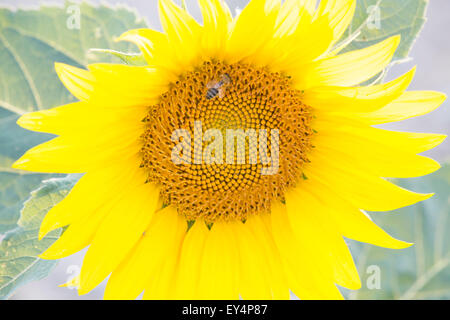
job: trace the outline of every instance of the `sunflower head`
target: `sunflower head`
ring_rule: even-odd
[[[409,244],[392,238],[374,224],[363,211],[386,211],[410,205],[430,197],[397,187],[384,178],[421,176],[440,168],[436,161],[416,154],[437,146],[445,137],[441,135],[393,132],[373,127],[378,124],[397,121],[427,113],[438,107],[445,98],[440,92],[406,92],[415,70],[387,83],[362,86],[388,66],[401,38],[395,36],[367,48],[343,53],[346,41],[339,41],[353,18],[356,0],[291,0],[253,0],[234,18],[223,0],[199,0],[204,19],[201,25],[184,9],[167,0],[161,0],[158,7],[164,32],[142,29],[126,32],[118,40],[136,43],[146,59],[147,66],[107,64],[90,64],[87,70],[61,64],[55,66],[61,81],[80,102],[22,116],[18,123],[27,129],[57,134],[57,138],[31,149],[13,167],[33,171],[84,174],[68,196],[48,213],[41,225],[40,237],[54,229],[68,225],[67,231],[41,256],[47,260],[65,257],[89,246],[79,279],[80,293],[89,292],[110,274],[105,294],[106,298],[136,298],[144,290],[144,298],[214,298],[287,299],[291,290],[301,299],[341,298],[337,285],[352,289],[360,288],[360,279],[343,237],[391,248],[406,248]]]
[[[148,172],[148,181],[161,185],[161,195],[165,203],[172,205],[189,220],[201,218],[209,222],[234,219],[245,220],[249,214],[256,214],[270,211],[271,201],[283,200],[284,192],[298,183],[303,165],[308,161],[307,154],[311,147],[313,131],[311,127],[312,114],[310,108],[301,102],[301,92],[293,88],[289,76],[273,73],[265,68],[255,68],[250,65],[237,63],[230,65],[222,62],[206,61],[194,71],[185,74],[164,94],[158,104],[151,107],[145,121],[148,127],[142,137],[142,166]],[[183,138],[181,161],[176,161],[179,143],[177,133]]]

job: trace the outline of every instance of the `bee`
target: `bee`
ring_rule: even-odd
[[[231,84],[231,79],[229,75],[227,74],[223,74],[225,75],[221,75],[219,80],[214,80],[209,82],[207,85],[208,91],[207,89],[206,97],[209,101],[210,100],[218,96],[220,97],[218,98],[224,98],[227,87]]]

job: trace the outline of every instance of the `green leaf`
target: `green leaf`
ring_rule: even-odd
[[[52,267],[56,265],[56,261],[48,261],[38,258],[38,255],[45,251],[61,234],[61,229],[56,230],[51,232],[39,242],[38,238],[39,228],[42,220],[46,213],[55,205],[65,197],[79,178],[78,174],[64,178],[56,178],[45,181],[41,188],[31,193],[30,199],[26,201],[19,220],[17,229],[12,232],[6,234],[0,245],[0,299],[6,299],[19,287],[31,281],[41,279],[48,275]]]
[[[6,110],[0,109],[0,126],[2,130],[0,134],[0,234],[15,228],[19,217],[19,213],[24,200],[29,197],[30,192],[38,187],[43,179],[50,177],[50,175],[24,172],[11,169],[10,167],[14,160],[21,156],[26,150],[49,139],[50,135],[40,135],[29,132],[17,126],[15,122],[18,118],[18,115]]]
[[[35,190],[40,185],[42,181],[48,175],[34,174],[20,174],[13,172],[5,172],[0,175],[0,234],[4,233],[17,227],[17,222],[20,216],[20,211],[25,200],[29,197],[31,191]]]
[[[348,294],[351,299],[450,299],[450,235],[448,231],[450,227],[450,165],[446,165],[436,173],[422,178],[403,180],[398,183],[406,188],[423,193],[436,192],[435,196],[424,202],[386,214],[374,213],[370,215],[375,222],[397,238],[415,243],[412,247],[402,250],[391,250],[368,245],[351,242],[350,245],[356,259],[362,282],[362,289]],[[373,288],[373,267],[380,271],[380,289]]]
[[[427,4],[427,0],[403,0],[399,1],[385,0],[358,0],[354,18],[346,33],[343,38],[349,40],[353,39],[349,46],[347,46],[343,52],[364,48],[377,43],[389,37],[399,34],[401,35],[401,43],[393,58],[393,63],[398,63],[407,59],[410,51],[426,20],[425,16]]]
[[[113,50],[105,49],[92,49],[89,51],[96,53],[101,53],[114,56],[119,58],[120,60],[126,64],[134,66],[143,66],[147,64],[147,63],[143,54],[139,54],[125,53]]]
[[[54,62],[60,62],[82,67],[90,63],[101,62],[121,62],[118,57],[92,54],[89,49],[95,47],[103,47],[128,52],[136,49],[131,44],[114,42],[115,38],[129,29],[146,27],[146,23],[133,12],[123,7],[92,6],[85,3],[73,4],[67,2],[65,6],[57,7],[43,6],[37,10],[12,10],[0,7],[0,182],[0,234],[6,234],[0,245],[0,297],[8,297],[15,288],[30,281],[45,277],[55,262],[41,260],[36,257],[59,236],[60,231],[53,232],[45,239],[39,242],[37,238],[37,230],[45,212],[55,203],[61,199],[71,185],[60,182],[47,182],[38,190],[22,212],[19,224],[20,211],[31,192],[39,187],[43,180],[60,175],[37,174],[11,169],[11,164],[30,148],[50,139],[52,135],[34,133],[20,128],[16,123],[20,115],[32,111],[53,107],[77,101],[60,82],[54,69]],[[77,29],[77,18],[80,22]]]
[[[62,7],[43,6],[38,10],[21,10],[14,11],[0,7],[0,171],[0,234],[15,228],[21,206],[31,190],[37,188],[42,180],[53,176],[50,175],[26,173],[11,169],[11,164],[31,147],[46,141],[53,136],[34,133],[22,129],[16,125],[17,118],[24,113],[74,102],[75,98],[66,90],[59,80],[54,69],[54,62],[62,62],[81,67],[94,62],[119,62],[118,57],[94,54],[88,50],[93,47],[105,47],[116,50],[131,51],[133,45],[125,43],[115,43],[114,39],[127,30],[146,26],[143,20],[138,18],[134,12],[122,7],[93,6],[83,3],[78,5],[67,3]],[[79,11],[79,30],[76,24]]]

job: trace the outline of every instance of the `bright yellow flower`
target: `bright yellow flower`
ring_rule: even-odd
[[[144,54],[148,65],[143,67],[112,64],[92,64],[85,70],[62,64],[55,65],[61,81],[80,102],[22,116],[18,122],[23,128],[59,135],[55,139],[31,149],[14,164],[15,168],[40,172],[85,173],[69,195],[48,213],[41,226],[40,237],[54,229],[69,226],[62,236],[41,256],[45,259],[63,258],[89,246],[80,275],[80,294],[88,293],[110,275],[104,298],[135,298],[144,290],[144,298],[289,299],[289,289],[302,299],[341,299],[338,286],[358,290],[361,281],[343,237],[398,250],[411,245],[393,238],[377,227],[363,211],[387,211],[410,205],[431,197],[401,189],[382,177],[413,177],[428,174],[440,168],[435,161],[417,154],[437,146],[446,137],[436,134],[402,133],[376,129],[373,125],[402,120],[427,113],[438,107],[445,98],[443,94],[432,92],[405,92],[414,75],[414,70],[384,85],[357,86],[380,73],[390,62],[401,38],[395,36],[368,48],[341,54],[337,44],[353,17],[356,0],[322,0],[316,10],[316,0],[253,0],[235,19],[221,0],[199,0],[204,20],[202,25],[170,0],[160,0],[160,14],[164,33],[147,29],[131,30],[118,39],[135,43]],[[270,146],[279,146],[278,171],[271,175],[261,173],[269,164],[173,163],[171,156],[176,143],[172,136],[175,129],[185,128],[195,132],[195,121],[202,121],[203,129],[279,129],[279,142],[271,136]]]

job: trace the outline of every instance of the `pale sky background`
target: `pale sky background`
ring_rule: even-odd
[[[412,60],[399,66],[395,66],[389,74],[389,78],[400,75],[411,69],[414,65],[418,66],[416,76],[409,90],[435,90],[443,92],[450,96],[450,0],[431,0],[427,14],[428,20],[423,31],[410,54]],[[83,252],[61,260],[50,276],[43,280],[31,283],[19,289],[11,299],[102,299],[104,285],[100,286],[88,295],[78,297],[75,290],[70,290],[66,288],[58,288],[59,284],[66,282],[81,265]],[[450,101],[447,101],[441,108],[428,115],[398,123],[384,126],[391,129],[420,132],[430,132],[450,134]],[[124,3],[137,9],[141,16],[146,17],[150,27],[159,28],[156,0],[117,0],[99,1],[90,1],[96,3]],[[426,154],[440,161],[450,160],[450,138],[445,143]],[[22,6],[37,6],[42,3],[64,3],[64,1],[12,0],[0,0],[0,5]],[[231,7],[244,6],[247,0],[226,0]],[[194,0],[187,0],[190,11],[198,17],[198,9]]]

